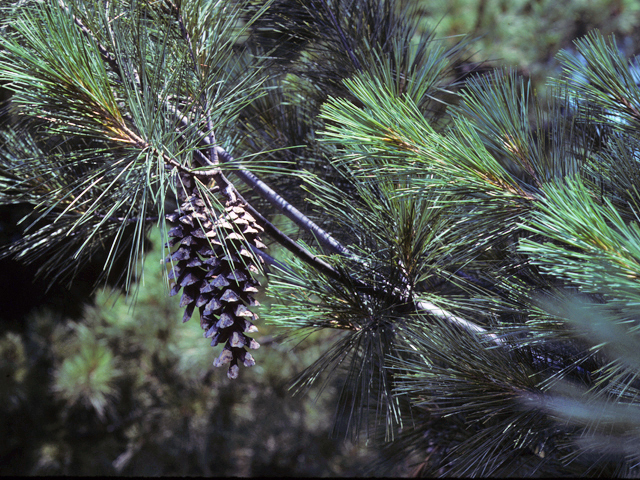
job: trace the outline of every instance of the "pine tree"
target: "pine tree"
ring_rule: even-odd
[[[594,32],[576,43],[578,54],[560,53],[563,75],[551,81],[552,99],[541,103],[525,80],[506,68],[475,76],[459,75],[468,54],[466,41],[451,47],[429,33],[418,39],[412,13],[390,0],[157,1],[60,0],[48,2],[3,2],[0,48],[0,79],[11,92],[11,123],[3,132],[0,165],[1,204],[31,204],[24,235],[3,253],[40,265],[42,275],[71,282],[78,266],[106,247],[105,277],[118,257],[129,258],[123,289],[132,290],[150,226],[158,224],[166,241],[168,295],[181,292],[186,322],[198,307],[203,334],[222,349],[213,365],[228,365],[232,379],[255,362],[248,350],[259,346],[245,334],[255,332],[257,274],[267,273],[267,293],[278,302],[265,318],[297,337],[326,328],[338,331],[335,342],[293,382],[298,392],[338,374],[343,379],[335,432],[373,438],[387,444],[388,454],[375,473],[396,461],[414,461],[417,475],[637,475],[640,458],[639,340],[635,310],[640,294],[640,232],[638,225],[640,93],[637,60],[626,61],[613,40]],[[298,232],[287,235],[268,221],[278,211],[294,223]],[[272,258],[263,240],[268,238],[291,253],[285,258]]]

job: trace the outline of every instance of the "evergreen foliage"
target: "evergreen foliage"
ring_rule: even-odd
[[[330,386],[319,400],[292,398],[287,391],[289,379],[322,350],[322,338],[312,339],[296,351],[273,340],[273,329],[265,327],[258,339],[264,346],[259,365],[242,373],[237,380],[227,380],[225,372],[212,369],[209,343],[202,342],[200,324],[192,321],[182,325],[179,299],[167,295],[164,272],[157,247],[144,267],[145,281],[140,287],[135,310],[112,288],[98,293],[92,306],[86,305],[77,320],[45,310],[35,311],[24,320],[24,334],[7,332],[0,336],[0,368],[2,375],[0,429],[3,439],[0,445],[2,475],[22,475],[223,476],[357,476],[373,460],[373,453],[348,443],[338,442],[330,437],[336,387]],[[158,230],[151,230],[151,242],[160,245]]]
[[[640,123],[639,58],[627,60],[613,38],[593,32],[576,42],[576,53],[561,52],[562,75],[550,81],[551,97],[541,102],[527,81],[508,68],[462,77],[470,53],[466,39],[452,46],[418,29],[413,11],[391,0],[138,1],[62,0],[55,2],[3,2],[0,47],[0,79],[12,93],[0,157],[1,203],[30,205],[25,234],[3,253],[39,265],[42,275],[72,280],[78,267],[106,248],[105,278],[119,258],[127,260],[121,287],[130,292],[139,276],[150,226],[158,224],[163,240],[172,295],[182,289],[185,322],[198,306],[201,325],[213,345],[225,344],[214,366],[230,363],[229,379],[239,377],[238,363],[255,364],[246,349],[258,347],[245,333],[254,333],[256,274],[266,273],[271,306],[264,318],[294,336],[336,330],[324,352],[294,379],[297,391],[339,383],[335,433],[378,439],[386,447],[375,474],[411,461],[417,474],[464,476],[637,475],[640,462],[640,401],[637,306],[640,264],[638,127]],[[84,405],[101,418],[107,417],[122,373],[109,347],[87,325],[67,326],[79,341],[56,370],[53,392],[69,406]],[[268,219],[278,210],[296,226],[284,233]],[[14,337],[6,337],[2,348],[20,360],[24,355]],[[268,250],[258,234],[287,250]],[[169,354],[164,347],[153,354],[156,362]],[[174,375],[191,376],[192,364]],[[226,383],[221,395],[235,391]]]

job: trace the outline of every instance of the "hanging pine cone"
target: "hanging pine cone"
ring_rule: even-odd
[[[251,295],[258,292],[259,282],[252,276],[259,271],[256,263],[263,260],[252,252],[251,246],[261,249],[265,247],[258,236],[263,230],[239,202],[227,202],[224,214],[212,221],[213,216],[195,190],[191,188],[191,194],[174,214],[167,215],[167,220],[179,223],[169,231],[169,247],[179,246],[165,261],[173,263],[168,278],[174,281],[170,294],[174,295],[183,289],[180,306],[185,308],[183,322],[188,322],[197,306],[200,312],[201,324],[206,338],[211,338],[211,345],[225,344],[222,352],[212,364],[217,367],[229,364],[228,378],[236,379],[239,372],[238,362],[242,362],[248,368],[256,363],[246,348],[259,349],[259,343],[245,334],[258,331],[253,322],[257,317],[248,307],[260,305]]]

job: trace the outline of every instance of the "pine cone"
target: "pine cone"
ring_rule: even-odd
[[[224,343],[224,348],[213,364],[216,368],[229,363],[228,378],[236,379],[239,372],[238,361],[248,367],[253,366],[256,362],[246,348],[259,349],[259,343],[245,334],[258,331],[253,322],[258,317],[247,307],[260,305],[251,295],[258,292],[259,283],[252,275],[260,271],[256,264],[263,260],[252,252],[251,246],[261,249],[265,247],[258,236],[263,230],[239,202],[231,203],[227,202],[226,213],[214,220],[212,213],[195,191],[190,195],[175,213],[167,215],[167,220],[179,223],[169,231],[169,247],[179,247],[165,260],[173,264],[168,276],[174,283],[170,292],[172,296],[183,290],[180,306],[185,308],[183,322],[189,321],[196,307],[200,310],[201,326],[205,331],[204,336],[211,339],[212,346]]]

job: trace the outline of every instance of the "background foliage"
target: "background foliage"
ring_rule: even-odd
[[[321,349],[322,337],[311,339],[301,348],[273,341],[272,328],[264,327],[258,340],[265,346],[260,364],[235,381],[229,380],[223,370],[211,368],[211,349],[202,339],[198,322],[180,323],[179,299],[167,297],[160,258],[152,251],[134,310],[121,295],[111,290],[98,293],[91,304],[87,303],[78,319],[41,307],[25,317],[22,333],[5,330],[0,341],[2,384],[2,475],[103,475],[294,476],[354,476],[366,470],[374,455],[353,444],[331,439],[335,391],[330,385],[316,402],[317,390],[304,399],[290,397],[289,382]],[[158,241],[157,231],[151,238]]]
[[[589,1],[573,0],[561,3],[550,0],[518,0],[514,1],[484,0],[458,0],[450,1],[408,0],[404,3],[418,4],[423,28],[434,27],[439,36],[471,35],[479,38],[474,50],[473,60],[517,68],[520,74],[530,77],[535,88],[544,96],[547,76],[558,73],[558,63],[554,56],[562,49],[574,49],[572,41],[597,28],[604,36],[614,33],[626,55],[636,54],[639,36],[640,3],[635,0],[597,0]]]

